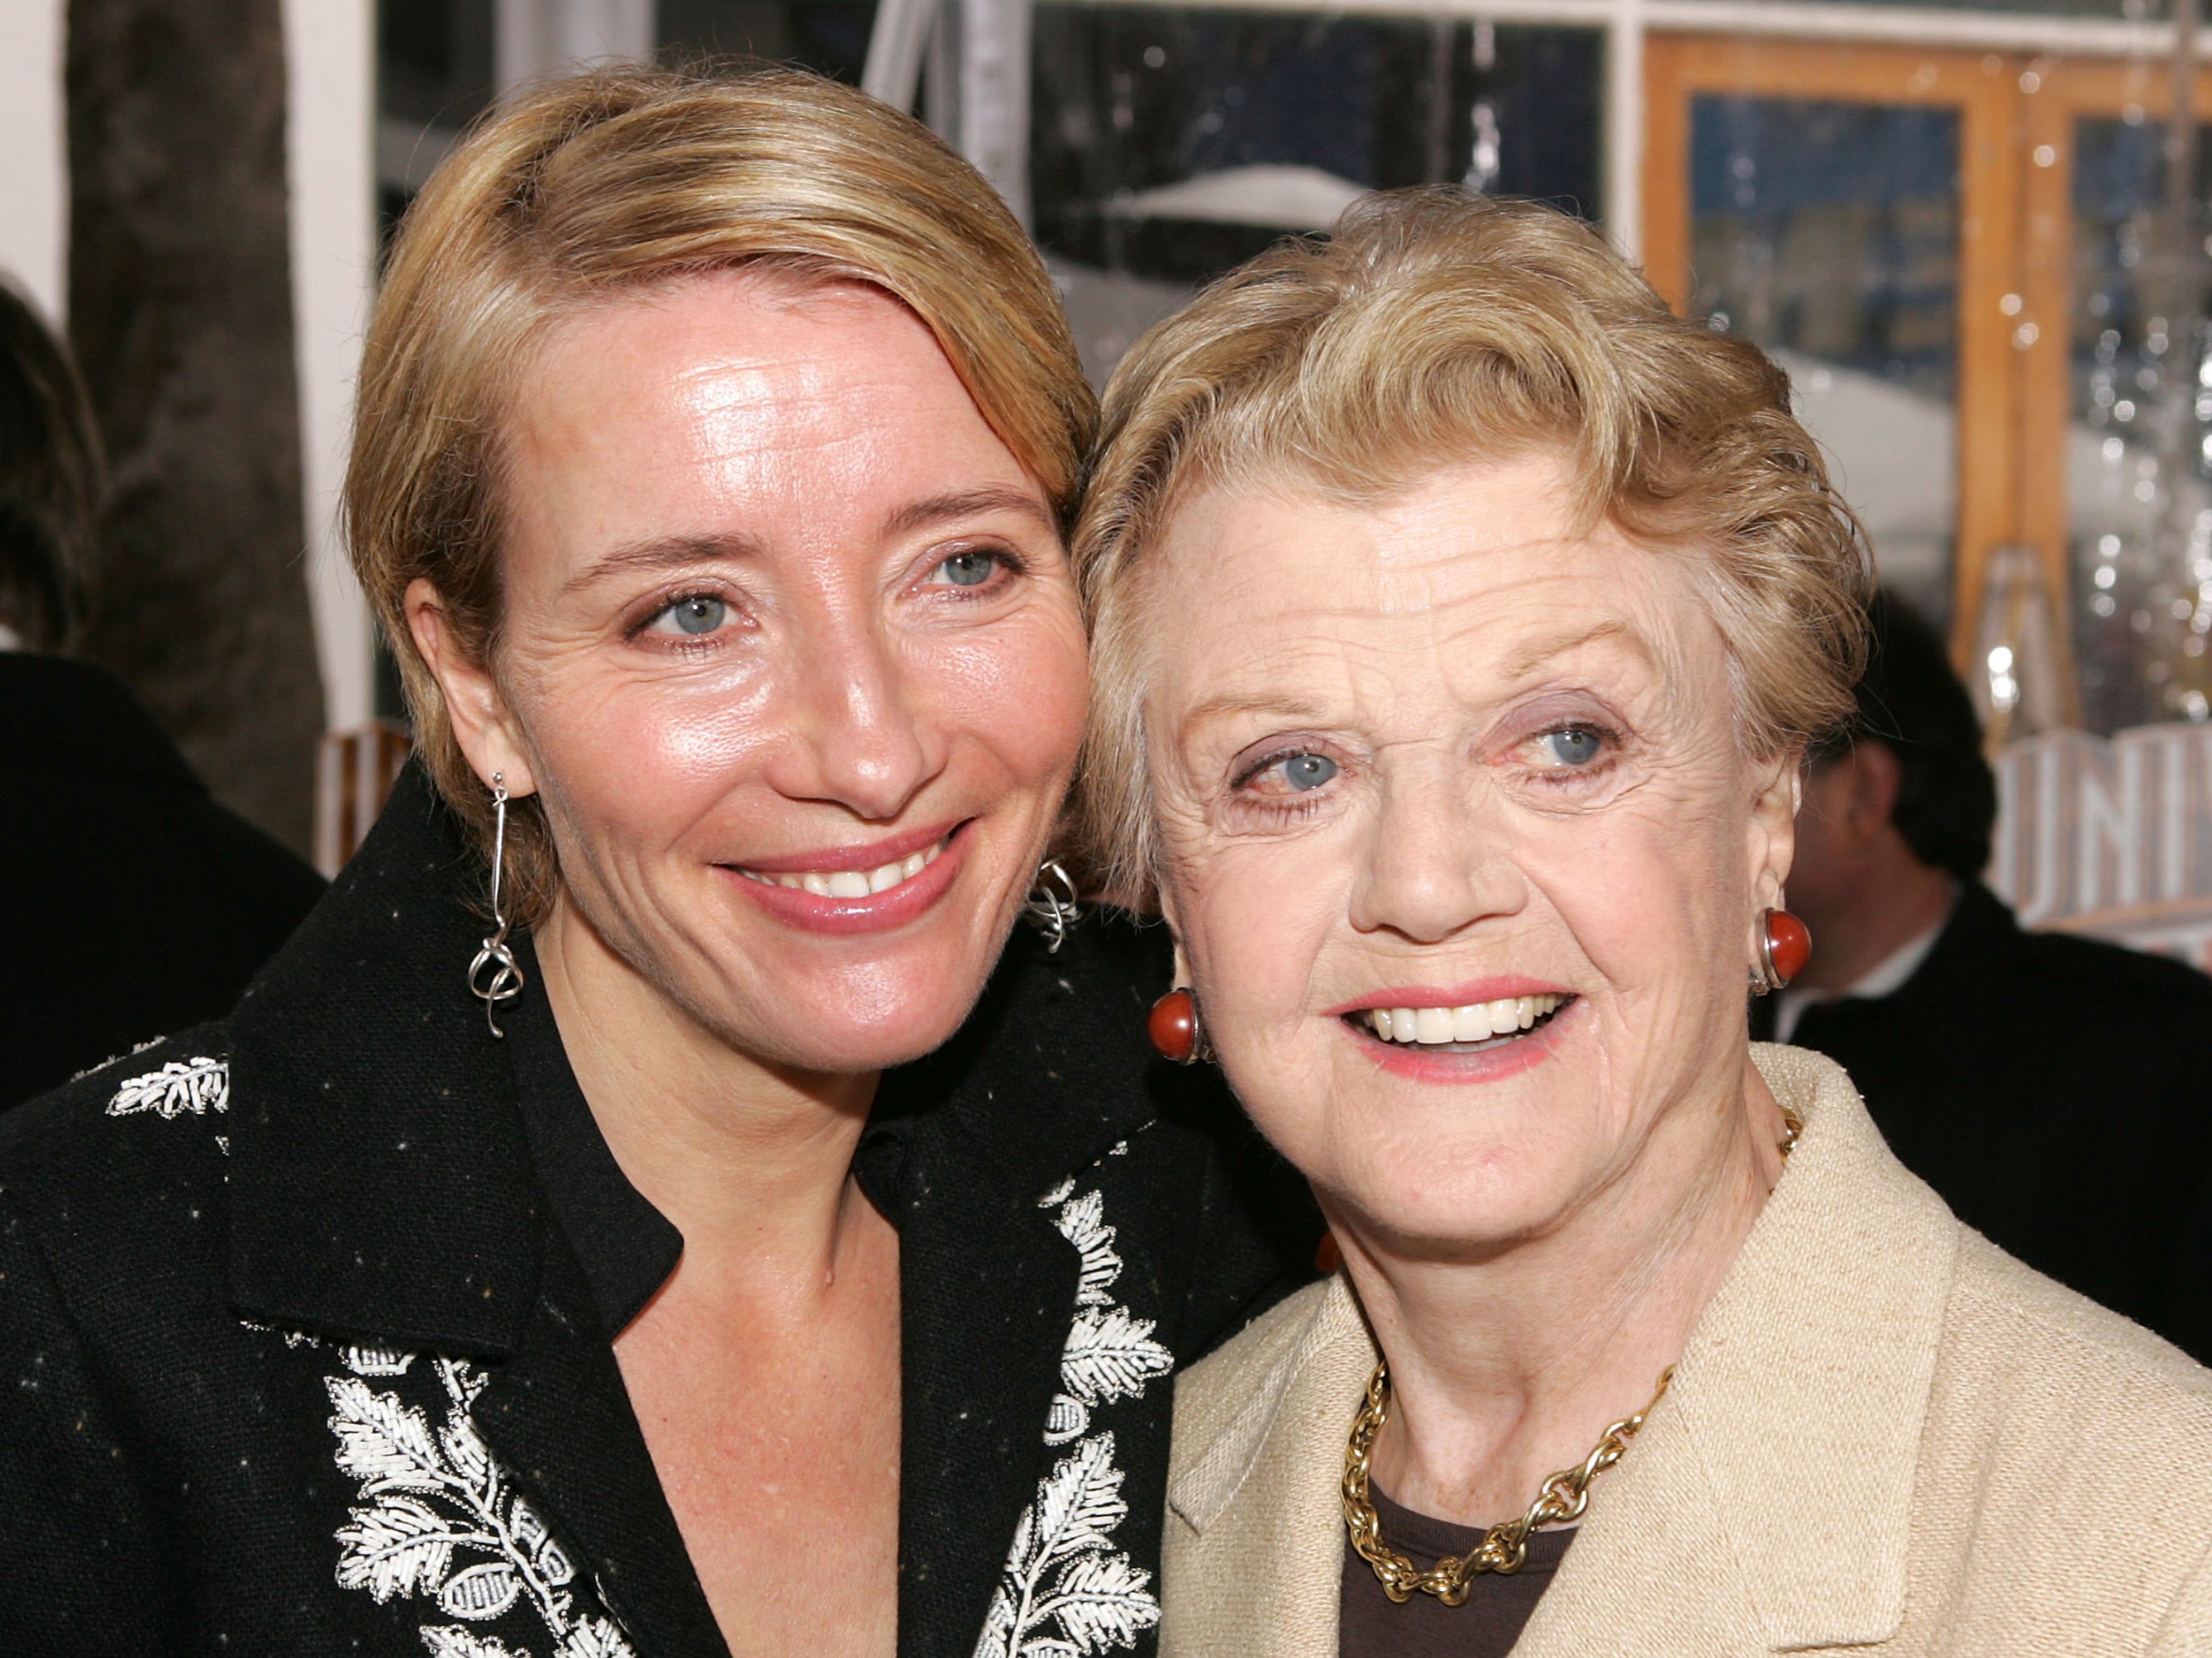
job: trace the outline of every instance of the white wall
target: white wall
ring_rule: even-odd
[[[366,603],[345,562],[337,533],[337,509],[357,364],[374,273],[374,0],[283,0],[289,89],[288,166],[292,199],[290,236],[297,361],[300,372],[307,572],[316,623],[328,726],[344,730],[366,722],[373,710],[372,630]]]
[[[367,610],[337,546],[335,510],[354,376],[374,258],[374,0],[283,0],[289,77],[288,160],[293,198],[291,246],[302,422],[307,569],[330,725],[346,727],[368,719],[373,687]],[[58,324],[64,310],[67,210],[62,85],[64,0],[0,0],[0,266],[12,274]]]
[[[497,78],[501,88],[509,88],[579,66],[611,58],[641,58],[651,56],[655,46],[656,0],[495,0],[495,33]]]
[[[66,203],[62,96],[62,0],[0,0],[0,265],[26,289],[50,319],[59,319],[64,300]]]

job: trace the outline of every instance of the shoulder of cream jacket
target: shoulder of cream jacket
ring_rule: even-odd
[[[2160,1339],[2030,1271],[1969,1230],[1889,1153],[1842,1070],[1804,1050],[1760,1046],[1753,1054],[1768,1083],[1806,1121],[1786,1172],[1692,1336],[1663,1400],[1623,1461],[1596,1486],[1581,1533],[1515,1650],[1516,1658],[1690,1658],[1849,1650],[1856,1658],[2172,1658],[2212,1651],[2212,1375]],[[1346,1436],[1376,1352],[1341,1276],[1284,1303],[1178,1381],[1164,1552],[1163,1653],[1186,1658],[1309,1658],[1334,1653],[1344,1532],[1338,1492]]]

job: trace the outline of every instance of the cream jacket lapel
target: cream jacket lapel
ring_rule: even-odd
[[[1716,1658],[1719,1655],[1838,1651],[2014,1657],[2212,1651],[2212,1376],[2160,1341],[2030,1272],[1965,1230],[1888,1152],[1839,1068],[1798,1049],[1755,1048],[1762,1074],[1807,1125],[1787,1170],[1683,1356],[1671,1390],[1623,1461],[1595,1489],[1588,1520],[1516,1649],[1517,1658]],[[1164,1652],[1220,1658],[1334,1653],[1344,1533],[1337,1492],[1346,1433],[1375,1358],[1371,1339],[1340,1277],[1286,1303],[1180,1381],[1165,1553]]]

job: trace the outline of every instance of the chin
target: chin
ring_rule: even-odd
[[[729,1046],[775,1064],[818,1073],[859,1075],[908,1063],[934,1051],[955,1035],[975,1006],[996,958],[951,946],[903,951],[841,969],[787,971],[767,983],[757,957],[747,963],[748,970],[706,987],[711,1000],[697,1013]],[[749,986],[754,993],[732,996],[732,987]]]
[[[1331,1169],[1310,1176],[1326,1209],[1346,1224],[1395,1254],[1425,1258],[1479,1258],[1552,1229],[1572,1205],[1572,1182],[1553,1156],[1534,1157],[1526,1140],[1455,1135],[1447,1128],[1376,1143],[1370,1131],[1357,1146],[1340,1145],[1330,1157]]]

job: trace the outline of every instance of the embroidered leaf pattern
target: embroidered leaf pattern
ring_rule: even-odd
[[[393,1394],[375,1392],[356,1378],[331,1378],[325,1383],[337,1411],[329,1423],[338,1441],[337,1461],[340,1468],[362,1483],[365,1496],[396,1489],[434,1492],[450,1482],[444,1458],[434,1442],[428,1424],[419,1411],[399,1401]]]
[[[612,1621],[575,1605],[574,1566],[532,1505],[516,1493],[468,1414],[487,1377],[466,1362],[438,1357],[429,1366],[444,1400],[435,1427],[422,1409],[362,1379],[408,1373],[415,1356],[374,1348],[342,1349],[343,1362],[356,1374],[325,1377],[338,1467],[359,1482],[363,1500],[337,1533],[340,1586],[366,1590],[380,1603],[402,1595],[430,1599],[445,1616],[475,1623],[491,1623],[526,1602],[556,1641],[556,1658],[636,1658],[627,1637]],[[426,1625],[421,1632],[426,1649],[439,1658],[532,1658],[528,1652],[453,1625]]]
[[[564,1637],[557,1651],[557,1658],[635,1658],[631,1647],[618,1630],[605,1619],[589,1616],[578,1621]]]
[[[1035,1515],[1033,1556],[1039,1568],[1056,1564],[1087,1550],[1111,1548],[1113,1529],[1126,1517],[1127,1507],[1119,1494],[1123,1475],[1113,1464],[1114,1436],[1109,1431],[1085,1440],[1058,1463],[1039,1487],[1038,1498],[1030,1512]]]
[[[1111,1289],[1124,1265],[1113,1248],[1116,1231],[1103,1221],[1103,1194],[1095,1191],[1062,1204],[1055,1223],[1064,1236],[1077,1248],[1081,1261],[1077,1303],[1086,1308],[1109,1304]]]
[[[1081,1263],[1075,1309],[1061,1360],[1061,1392],[1053,1400],[1044,1434],[1048,1447],[1080,1441],[1054,1462],[1021,1517],[975,1651],[976,1658],[1085,1658],[1134,1646],[1140,1632],[1157,1625],[1161,1613],[1146,1571],[1115,1547],[1115,1533],[1127,1514],[1112,1431],[1089,1432],[1097,1407],[1141,1394],[1149,1382],[1172,1371],[1174,1357],[1153,1335],[1155,1321],[1138,1317],[1110,1294],[1123,1268],[1098,1190],[1077,1195],[1072,1181],[1049,1193],[1040,1206],[1054,1210],[1054,1224],[1078,1253]]]
[[[1174,1358],[1165,1347],[1152,1339],[1153,1321],[1134,1318],[1127,1308],[1115,1306],[1102,1313],[1092,1310],[1080,1311],[1073,1323],[1063,1351],[1062,1381],[1068,1392],[1087,1406],[1103,1400],[1139,1395],[1149,1381],[1171,1372]]]
[[[106,1108],[108,1115],[118,1116],[150,1111],[168,1121],[186,1114],[199,1115],[210,1111],[228,1112],[229,1102],[229,1076],[227,1063],[212,1058],[196,1057],[188,1060],[167,1062],[159,1071],[142,1074],[123,1082]]]
[[[422,1594],[443,1579],[457,1539],[446,1517],[419,1497],[392,1492],[368,1508],[356,1508],[337,1534],[341,1548],[337,1579],[343,1588],[368,1590],[380,1605],[397,1596]]]
[[[481,1636],[454,1626],[426,1626],[419,1631],[426,1649],[435,1658],[528,1658],[528,1653],[512,1649],[495,1637]]]
[[[1158,1609],[1147,1590],[1151,1575],[1118,1553],[1079,1558],[1063,1574],[1039,1611],[1055,1617],[1084,1653],[1134,1645],[1138,1632],[1158,1623]]]

